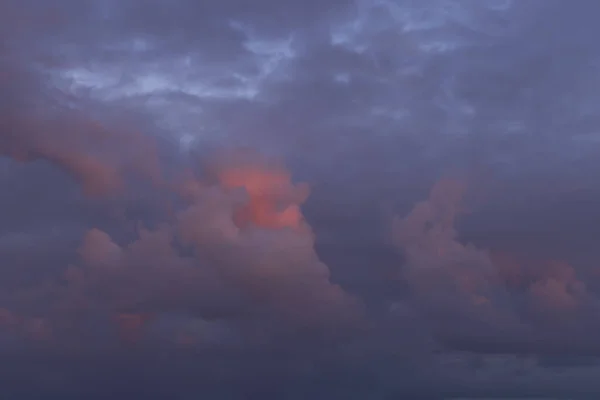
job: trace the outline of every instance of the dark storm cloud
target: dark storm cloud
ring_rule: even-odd
[[[7,358],[4,376],[18,394],[36,395],[35,390],[74,396],[142,392],[150,396],[268,397],[423,398],[550,395],[573,398],[596,393],[598,317],[596,227],[598,49],[595,42],[597,5],[594,1],[255,1],[54,1],[6,1],[0,8],[0,152],[1,156],[0,241],[0,344]],[[245,145],[268,155],[214,150]]]

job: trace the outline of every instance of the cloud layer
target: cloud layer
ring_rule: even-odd
[[[160,398],[203,396],[218,398],[451,398],[497,396],[549,396],[578,399],[597,392],[599,313],[597,178],[598,51],[595,1],[523,1],[272,1],[244,2],[72,1],[8,1],[0,5],[0,348],[5,361],[0,380],[13,396],[103,397],[124,394]]]

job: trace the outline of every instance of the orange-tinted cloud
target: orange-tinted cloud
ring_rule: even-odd
[[[26,338],[37,341],[50,340],[52,333],[52,328],[48,319],[41,317],[26,317],[22,319],[22,330]]]
[[[573,267],[563,261],[534,259],[504,252],[489,252],[461,242],[455,229],[455,221],[462,207],[460,194],[464,192],[464,186],[445,181],[435,185],[428,199],[417,204],[407,216],[395,220],[394,230],[396,243],[406,256],[406,263],[403,267],[402,276],[411,285],[414,300],[435,315],[451,315],[503,330],[512,329],[515,335],[536,333],[546,336],[549,325],[556,329],[568,329],[577,326],[582,329],[583,313],[596,309],[583,282],[578,278]],[[447,330],[452,331],[455,327],[447,326]]]
[[[139,176],[158,183],[162,178],[156,143],[152,137],[143,134],[120,122],[97,119],[75,108],[60,105],[58,100],[50,101],[54,96],[44,91],[44,86],[37,81],[39,77],[28,73],[29,69],[7,63],[0,62],[0,91],[11,96],[11,103],[3,104],[0,110],[0,121],[4,127],[0,134],[0,155],[10,157],[18,161],[25,162],[44,160],[66,172],[78,181],[85,195],[90,196],[105,196],[127,188],[126,181],[132,176]]]
[[[18,322],[18,318],[9,310],[5,308],[0,308],[0,327],[3,328],[8,328],[13,329],[17,326]]]
[[[130,313],[122,313],[115,315],[113,319],[117,327],[120,340],[127,344],[137,344],[142,338],[144,333],[144,329],[147,323],[153,318],[153,314],[143,313],[138,314]]]
[[[547,260],[504,253],[494,253],[493,259],[495,267],[507,287],[525,290],[528,292],[530,303],[534,311],[553,312],[558,312],[575,309],[580,303],[586,292],[585,285],[578,278],[573,267],[564,261],[556,260]]]
[[[471,245],[464,245],[458,239],[454,224],[463,209],[462,201],[466,188],[464,182],[449,180],[441,180],[432,188],[428,199],[417,203],[410,213],[403,218],[397,218],[394,222],[394,241],[404,252],[407,262],[403,275],[413,285],[418,296],[424,296],[439,302],[452,293],[475,305],[487,304],[494,277],[493,266],[486,252],[480,250]]]
[[[189,207],[178,215],[178,236],[186,243],[194,245],[198,254],[213,261],[217,270],[224,281],[282,318],[313,324],[316,320],[323,321],[324,315],[335,321],[334,311],[342,318],[352,302],[347,294],[338,286],[329,282],[329,268],[319,260],[314,248],[314,235],[302,215],[300,207],[308,195],[308,188],[304,185],[294,184],[289,173],[279,165],[270,165],[259,158],[230,157],[216,164],[217,185],[202,189],[202,185],[185,184],[186,188],[196,187]],[[260,229],[244,229],[251,227]]]
[[[315,237],[301,211],[301,206],[308,196],[308,186],[294,183],[290,173],[280,165],[270,165],[258,157],[250,161],[230,159],[219,164],[215,174],[216,181],[200,181],[191,173],[174,191],[182,197],[175,201],[179,208],[172,213],[172,218],[151,229],[137,229],[138,237],[128,243],[118,242],[108,233],[96,228],[89,229],[83,236],[77,252],[79,260],[68,267],[57,283],[53,284],[37,297],[47,299],[40,307],[53,313],[61,332],[74,329],[67,328],[69,317],[75,322],[84,313],[107,313],[116,315],[114,319],[123,341],[138,342],[146,320],[141,313],[183,312],[200,319],[228,318],[233,320],[253,317],[256,321],[241,325],[252,328],[260,321],[277,321],[272,330],[296,328],[327,329],[340,323],[355,322],[362,311],[359,302],[330,280],[330,269],[320,260],[315,248]],[[29,336],[34,336],[36,325],[41,336],[42,325],[30,320]],[[183,256],[180,245],[191,246],[194,251]]]
[[[226,168],[217,173],[222,186],[228,189],[244,188],[248,196],[248,200],[246,204],[237,209],[234,218],[237,226],[244,226],[250,223],[260,227],[269,228],[299,228],[303,220],[299,205],[308,197],[308,188],[304,185],[297,186],[292,184],[290,174],[282,169],[270,170],[251,165],[238,167]]]
[[[104,267],[115,267],[119,264],[122,255],[121,247],[114,243],[108,234],[97,229],[91,229],[85,234],[79,253],[84,263],[91,266]]]
[[[568,283],[554,278],[547,278],[536,282],[531,286],[530,293],[535,306],[541,307],[555,312],[573,309],[578,305],[578,301],[574,294],[570,292]]]
[[[7,309],[3,308],[0,311],[0,331],[7,331],[16,334],[25,339],[36,341],[46,341],[51,339],[52,337],[53,330],[49,319],[45,317],[34,317],[17,314]]]

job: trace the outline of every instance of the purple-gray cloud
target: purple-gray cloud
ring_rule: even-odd
[[[6,360],[0,378],[7,395],[70,398],[133,395],[155,398],[460,398],[550,396],[561,398],[597,397],[599,291],[597,236],[598,68],[596,2],[550,0],[304,1],[71,1],[7,0],[0,7],[0,349]]]

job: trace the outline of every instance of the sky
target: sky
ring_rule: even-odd
[[[0,3],[0,338],[0,393],[20,399],[410,399],[596,399],[600,393],[600,246],[600,190],[600,91],[599,2],[592,0],[254,0],[171,0],[6,0]]]

